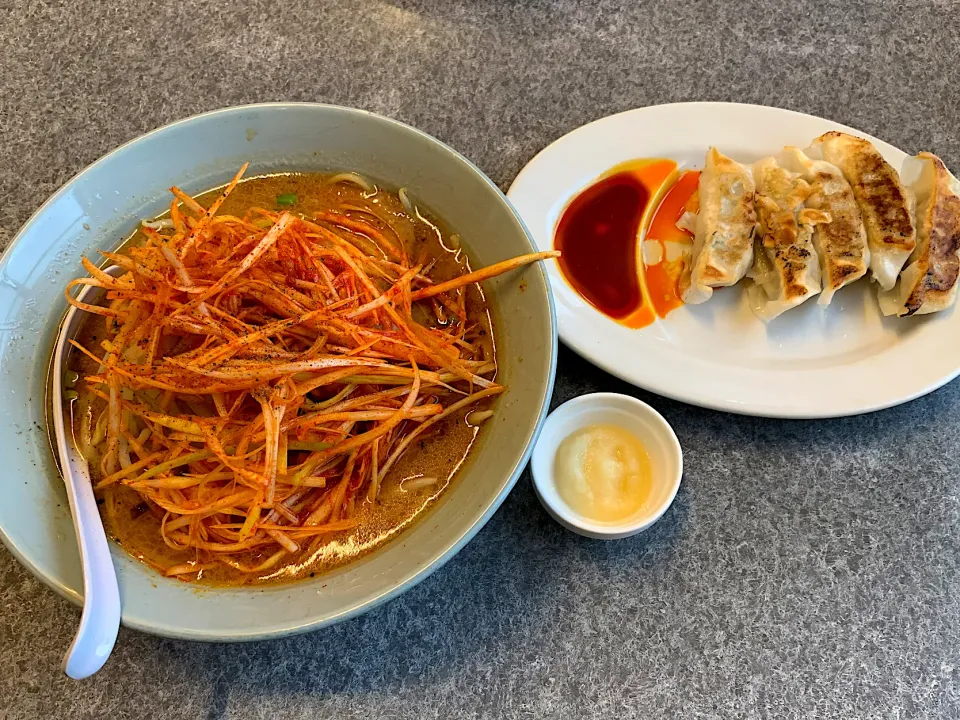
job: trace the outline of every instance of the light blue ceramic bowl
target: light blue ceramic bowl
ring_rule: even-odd
[[[524,226],[502,193],[482,172],[455,151],[427,135],[395,121],[358,110],[315,104],[268,104],[225,109],[173,123],[122,146],[79,174],[44,204],[19,233],[0,262],[0,453],[5,465],[0,477],[0,536],[15,556],[57,592],[78,603],[82,586],[78,555],[64,489],[51,453],[44,416],[45,375],[56,329],[65,311],[63,287],[71,277],[83,275],[80,256],[116,246],[142,217],[155,216],[167,206],[171,184],[195,193],[225,183],[245,160],[251,161],[250,175],[280,171],[353,170],[397,187],[401,186],[456,230],[476,267],[535,250]],[[443,564],[480,530],[509,492],[527,462],[548,407],[556,363],[556,324],[546,276],[539,265],[487,282],[499,342],[500,378],[509,386],[471,459],[426,518],[384,548],[342,569],[305,582],[262,589],[204,589],[162,577],[114,547],[126,626],[166,636],[215,641],[265,638],[314,629],[354,616],[403,592]]]

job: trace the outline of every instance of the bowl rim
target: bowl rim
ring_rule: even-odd
[[[518,458],[500,492],[491,500],[482,514],[470,525],[439,555],[405,580],[364,601],[356,602],[340,612],[320,619],[244,633],[186,632],[133,619],[122,614],[122,626],[158,636],[208,642],[243,642],[285,637],[309,632],[359,616],[397,597],[418,584],[445,565],[484,527],[512,490],[529,462],[549,412],[549,402],[554,390],[558,355],[558,323],[554,298],[548,274],[542,265],[537,265],[546,289],[549,326],[549,358],[547,380],[540,402],[540,409],[525,450]],[[404,122],[363,109],[327,103],[290,101],[254,103],[216,108],[173,121],[131,138],[88,164],[61,184],[26,220],[0,254],[0,268],[23,239],[29,228],[83,176],[135,145],[209,118],[253,111],[282,111],[286,109],[308,109],[340,112],[389,124],[416,135],[439,148],[467,166],[497,195],[522,230],[532,253],[537,249],[529,228],[512,203],[498,185],[467,157],[441,140]],[[0,542],[34,577],[76,606],[82,606],[84,597],[35,565],[7,533],[0,526]],[[245,590],[258,592],[263,590],[255,586]],[[225,588],[235,593],[245,589]],[[56,447],[49,448],[56,459]]]
[[[677,466],[675,475],[666,480],[669,490],[661,504],[648,514],[638,519],[619,523],[603,524],[592,521],[574,512],[563,500],[555,489],[548,492],[547,488],[554,485],[552,474],[536,471],[539,465],[548,461],[543,457],[544,453],[554,452],[564,438],[559,438],[548,446],[540,435],[535,443],[531,469],[537,496],[552,516],[562,525],[573,531],[595,539],[621,539],[640,533],[655,524],[671,506],[679,490],[683,474],[683,450],[675,432],[666,418],[648,403],[630,395],[608,392],[597,392],[577,396],[563,403],[549,414],[544,424],[545,429],[552,421],[560,422],[566,414],[573,412],[582,407],[617,407],[637,416],[645,416],[651,419],[657,427],[657,432],[665,439]]]

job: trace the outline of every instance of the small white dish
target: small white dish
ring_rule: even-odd
[[[659,413],[647,404],[630,396],[613,393],[595,393],[578,397],[563,404],[548,416],[533,452],[531,465],[535,490],[543,506],[558,523],[581,535],[597,539],[617,539],[632,536],[652,526],[671,505],[679,488],[683,469],[682,450],[673,429]],[[643,444],[649,456],[652,476],[652,491],[650,499],[635,516],[616,522],[600,522],[587,518],[573,510],[561,497],[556,486],[554,465],[558,447],[563,440],[581,428],[600,423],[616,425],[635,435]]]
[[[556,304],[560,337],[563,342],[598,367],[646,390],[695,405],[747,415],[790,418],[823,418],[853,415],[890,407],[927,394],[960,375],[960,313],[954,310],[920,317],[884,318],[878,307],[875,284],[865,280],[843,289],[827,309],[811,301],[766,325],[751,312],[743,283],[718,293],[708,304],[683,306],[643,329],[631,329],[612,320],[590,305],[564,278],[556,261],[546,263]],[[729,103],[683,103],[642,108],[606,117],[570,132],[539,153],[518,175],[507,194],[541,250],[553,249],[555,225],[568,202],[598,177],[623,161],[661,156],[678,162],[680,169],[701,168],[707,148],[714,145],[738,161],[751,162],[778,152],[785,145],[805,146],[824,131],[839,130],[869,139],[895,168],[900,168],[906,153],[863,132],[825,119],[775,108]]]

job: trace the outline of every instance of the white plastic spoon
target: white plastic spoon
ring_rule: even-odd
[[[70,417],[74,403],[63,402],[65,362],[70,346],[68,340],[76,336],[84,317],[72,305],[66,315],[58,336],[53,365],[53,414],[59,462],[71,509],[82,563],[84,604],[79,629],[61,665],[70,678],[83,679],[97,672],[107,660],[115,644],[121,617],[119,589],[107,539],[98,510],[87,463],[76,447]],[[88,302],[92,301],[99,289],[88,285],[77,297]],[[111,268],[106,271],[115,274],[120,268]]]

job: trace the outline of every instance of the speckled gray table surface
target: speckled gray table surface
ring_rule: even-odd
[[[98,676],[80,684],[62,678],[57,667],[79,613],[32,577],[0,547],[0,718],[524,718],[927,718],[960,717],[960,383],[892,411],[835,421],[783,422],[731,416],[674,403],[632,389],[563,350],[554,404],[595,389],[631,392],[656,405],[673,424],[686,451],[686,474],[674,507],[650,532],[615,544],[584,540],[562,530],[539,508],[526,474],[493,520],[460,554],[416,589],[372,613],[328,630],[281,641],[229,646],[171,641],[122,630],[114,657]],[[954,0],[889,1],[599,2],[505,0],[193,3],[0,0],[0,243],[5,244],[40,202],[67,178],[114,146],[168,121],[217,107],[266,100],[312,100],[362,107],[409,122],[462,150],[504,188],[539,148],[586,121],[636,106],[693,99],[731,100],[775,105],[828,117],[860,128],[909,151],[929,148],[960,169],[960,5]]]

